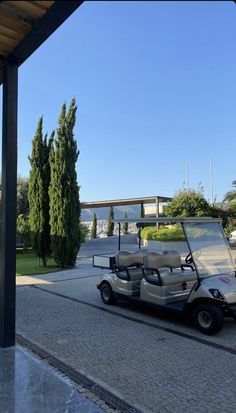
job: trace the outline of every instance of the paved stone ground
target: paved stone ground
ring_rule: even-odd
[[[115,306],[106,306],[102,303],[96,285],[100,275],[104,270],[93,268],[90,256],[92,250],[106,252],[105,241],[101,247],[89,244],[89,248],[81,248],[81,257],[78,261],[78,268],[68,271],[24,279],[24,277],[18,278],[19,285],[17,289],[17,332],[27,338],[102,386],[144,413],[220,412],[231,413],[235,411],[236,395],[236,324],[233,320],[226,320],[225,327],[218,335],[211,337],[204,336],[194,329],[192,325],[185,320],[129,303],[121,302]],[[177,335],[182,332],[184,336]]]

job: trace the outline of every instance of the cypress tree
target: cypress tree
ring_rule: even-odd
[[[50,160],[50,155],[53,144],[54,137],[55,133],[55,131],[53,131],[50,136],[47,146],[45,146],[46,154],[46,158],[47,162],[45,162],[44,169],[44,179],[46,191],[45,196],[45,198],[47,202],[47,207],[45,210],[45,226],[46,230],[45,234],[46,240],[48,247],[48,251],[51,255],[51,250],[50,221],[50,208],[49,191],[51,175]]]
[[[108,220],[107,235],[108,237],[113,236],[114,230],[114,221],[113,223],[114,217],[114,213],[112,205],[109,210]]]
[[[124,222],[123,225],[123,233],[124,235],[128,234],[128,222]],[[127,212],[125,212],[124,217],[124,219],[127,219],[127,217],[128,219]]]
[[[28,191],[28,184],[29,186],[28,178],[24,178],[20,176],[17,176],[17,216],[19,216],[21,214],[27,215],[29,214],[29,210]]]
[[[95,212],[93,215],[92,227],[91,232],[91,239],[93,239],[97,237],[97,217]]]
[[[79,154],[73,131],[75,125],[77,108],[75,100],[73,98],[67,112],[65,102],[62,107],[59,119],[59,125],[57,131],[57,135],[51,148],[50,156],[51,178],[49,190],[50,204],[51,247],[55,261],[61,267],[70,267],[74,266],[80,245],[80,212],[79,187],[77,183],[76,164]]]
[[[32,151],[31,156],[29,159],[31,167],[29,179],[29,188],[28,192],[29,202],[29,223],[31,235],[31,242],[32,246],[39,258],[41,258],[44,266],[46,266],[46,257],[50,252],[50,239],[49,216],[49,198],[48,191],[50,175],[49,172],[49,148],[46,135],[43,139],[43,117],[40,117],[38,123],[35,135],[32,141]]]

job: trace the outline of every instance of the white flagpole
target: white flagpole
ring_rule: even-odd
[[[210,154],[210,192],[211,202],[212,206],[214,202],[213,193],[213,168],[212,157]]]
[[[189,173],[188,162],[186,159],[186,189],[188,192],[189,188]]]

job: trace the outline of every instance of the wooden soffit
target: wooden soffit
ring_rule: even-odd
[[[8,62],[16,62],[19,67],[46,39],[73,13],[80,5],[83,1],[19,1],[0,1],[0,72],[2,72],[4,65]],[[0,85],[2,82],[2,78],[0,75]]]

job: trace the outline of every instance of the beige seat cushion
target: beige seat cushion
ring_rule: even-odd
[[[188,270],[184,270],[183,273],[184,278],[185,282],[187,282],[197,280],[197,276],[196,271]]]
[[[163,271],[165,270],[161,271],[160,272],[161,278],[163,285],[171,285],[180,284],[184,282],[185,281],[184,276],[182,271],[180,272]]]
[[[176,251],[164,251],[164,253],[160,254],[153,252],[148,253],[144,259],[144,265],[146,269],[158,270],[160,277],[162,281],[163,285],[173,285],[196,280],[197,279],[196,272],[191,270],[182,270],[181,265],[181,259],[180,254]],[[149,275],[150,278],[154,277],[153,280],[154,281],[158,279],[158,276],[154,274],[155,275]],[[174,271],[170,270],[174,269]]]
[[[133,268],[128,270],[129,276],[131,281],[138,281],[142,279],[143,278],[143,274],[142,269],[138,268]]]
[[[155,269],[160,268],[164,266],[165,266],[165,261],[166,261],[164,256],[160,254],[153,252],[148,252],[144,258],[144,264],[145,268],[150,269],[148,268]]]
[[[144,262],[144,256],[146,253],[147,252],[143,250],[139,250],[134,252],[124,251],[118,251],[115,258],[116,260],[116,264],[119,266],[123,267],[142,266]]]
[[[171,268],[176,268],[181,266],[181,257],[178,251],[172,250],[165,250],[167,251],[163,251],[163,254],[166,258],[166,264]]]
[[[164,269],[162,269],[161,271],[160,269],[160,274],[163,284],[163,285],[167,285],[180,284],[184,282],[188,282],[196,280],[197,278],[196,272],[191,270],[182,270],[184,271],[179,270],[171,272]]]
[[[144,264],[146,268],[151,268],[156,269],[166,267],[170,268],[174,268],[181,267],[181,259],[180,254],[176,251],[166,251],[162,254],[160,254],[153,252],[148,253],[144,258]]]
[[[141,280],[143,277],[143,273],[141,268],[129,268],[129,269],[121,271],[117,271],[116,274],[119,277],[125,280],[130,281],[141,281]]]

